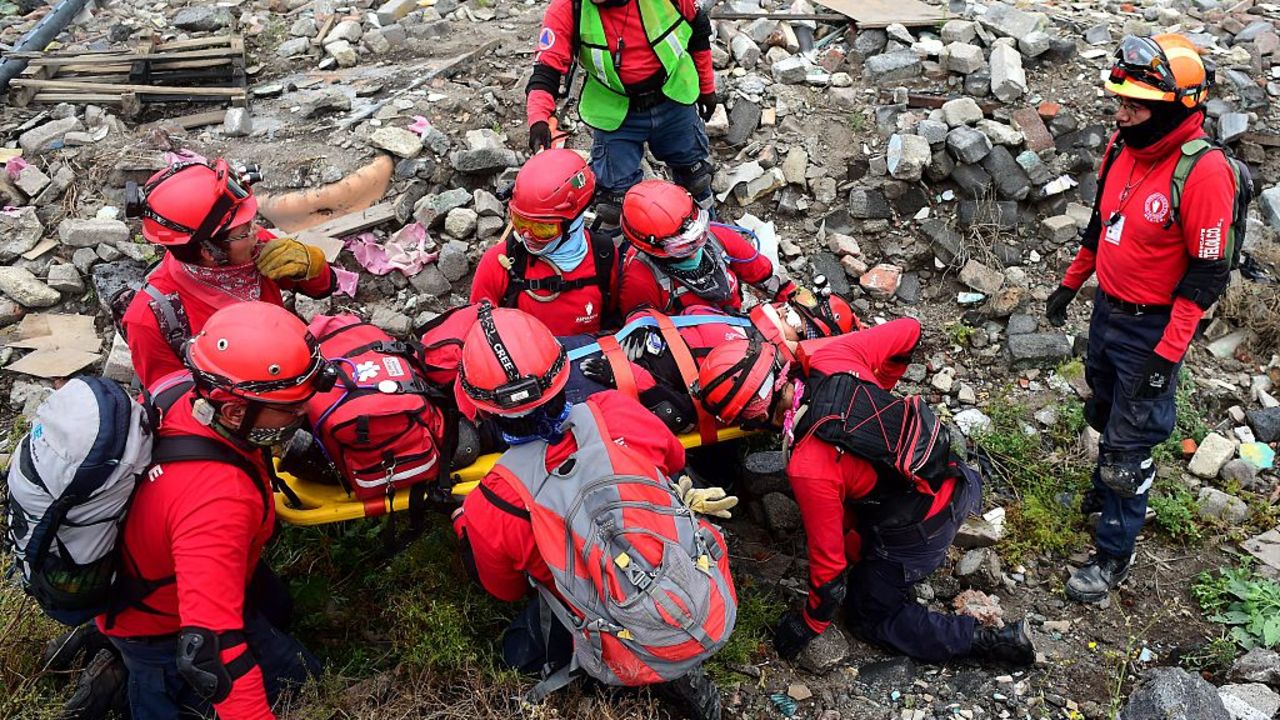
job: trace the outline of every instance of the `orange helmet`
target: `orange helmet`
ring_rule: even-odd
[[[200,394],[213,400],[233,399],[270,404],[292,405],[307,400],[316,392],[332,387],[333,373],[321,356],[318,344],[301,320],[281,306],[257,301],[236,303],[220,309],[211,316],[200,332],[186,344],[185,358]]]
[[[685,188],[664,180],[650,179],[639,183],[628,190],[623,199],[620,224],[627,239],[641,251],[653,257],[682,259],[692,256],[705,244],[710,221],[708,212],[697,205]]]
[[[735,340],[716,347],[705,357],[699,368],[698,377],[690,391],[718,421],[727,425],[736,424],[750,405],[759,404],[763,412],[748,413],[748,420],[758,420],[757,415],[770,415],[774,402],[774,384],[785,368],[779,348],[773,343],[754,338],[749,340]]]
[[[147,241],[161,245],[184,245],[192,241],[203,242],[216,237],[230,228],[252,221],[257,212],[257,201],[251,189],[223,159],[211,163],[195,162],[177,163],[153,175],[141,189],[141,195],[137,200],[140,207],[129,209],[142,217],[142,232]]]
[[[565,351],[559,342],[543,323],[531,315],[517,309],[491,308],[487,303],[480,306],[476,323],[468,333],[463,348],[458,384],[476,408],[499,416],[516,417],[522,416],[556,397],[567,383],[570,373]]]
[[[1165,102],[1179,102],[1187,108],[1194,108],[1204,102],[1213,83],[1211,68],[1207,68],[1194,44],[1184,36],[1176,34],[1163,34],[1150,37],[1125,36],[1115,54],[1115,60],[1104,88],[1115,95],[1141,100]]]

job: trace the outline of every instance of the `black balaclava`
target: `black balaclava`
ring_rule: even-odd
[[[600,7],[619,7],[624,6],[632,0],[592,0],[593,3]]]
[[[1146,121],[1129,127],[1117,127],[1124,144],[1132,148],[1141,149],[1152,146],[1167,135],[1194,113],[1200,112],[1201,107],[1189,108],[1179,102],[1140,100],[1135,102],[1149,108],[1152,116]]]

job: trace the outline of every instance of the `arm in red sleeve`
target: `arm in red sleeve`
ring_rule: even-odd
[[[666,299],[651,269],[635,256],[633,248],[624,262],[621,282],[618,294],[620,313],[624,316],[643,308],[653,308],[663,312],[666,306]]]
[[[552,94],[543,89],[531,89],[528,93],[526,100],[526,114],[527,126],[531,126],[538,122],[547,122],[555,112],[556,106],[556,100]]]
[[[692,32],[687,48],[693,60],[699,79],[699,94],[715,93],[715,79],[710,50],[711,37],[713,33],[709,15],[697,0],[680,0],[678,7],[682,15],[690,24]]]
[[[919,322],[912,318],[901,318],[869,329],[827,339],[812,352],[807,352],[807,342],[801,342],[798,356],[805,368],[823,373],[855,372],[867,379],[873,379],[885,390],[892,390],[905,371],[910,356],[920,339],[921,330]]]
[[[751,241],[732,229],[716,227],[713,232],[728,256],[731,270],[745,283],[759,287],[774,276],[774,267],[769,258],[758,250]],[[773,292],[766,293],[772,297]]]
[[[691,52],[691,56],[698,74],[700,94],[711,94],[716,92],[716,85],[711,50],[704,50]]]
[[[203,628],[216,634],[243,628],[244,592],[248,576],[250,547],[262,521],[262,496],[254,487],[255,481],[228,465],[209,463],[184,463],[167,467],[168,472],[199,472],[215,480],[203,485],[207,492],[189,495],[186,503],[175,506],[169,519],[181,626]],[[215,706],[219,716],[228,720],[254,720],[272,718],[260,669],[255,665],[249,672],[235,680],[228,698]],[[248,650],[243,644],[223,649],[222,658],[226,663]]]
[[[1094,273],[1096,266],[1096,254],[1094,250],[1081,246],[1072,262],[1066,271],[1061,284],[1073,290],[1079,290],[1085,281]]]
[[[473,278],[469,301],[473,304],[487,299],[495,306],[499,306],[507,290],[508,272],[501,264],[498,257],[503,251],[504,247],[500,244],[486,251],[477,265]]]
[[[526,574],[532,556],[537,553],[529,519],[516,516],[521,512],[527,512],[517,493],[498,474],[490,473],[482,479],[480,485],[465,498],[461,514],[454,521],[455,531],[469,542],[476,575],[482,587],[492,596],[503,601],[512,602],[523,598],[530,589]]]
[[[1205,310],[1195,303],[1182,296],[1176,296],[1174,301],[1169,322],[1154,352],[1171,362],[1179,362],[1187,350]]]
[[[820,634],[825,630],[838,610],[829,595],[821,591],[834,581],[838,584],[847,567],[844,526],[844,508],[843,457],[838,456],[833,447],[815,438],[806,438],[795,447],[788,464],[788,474],[801,514],[805,530],[809,564],[809,596],[804,609],[804,619],[811,629]]]
[[[655,416],[638,401],[613,389],[592,395],[589,402],[596,404],[605,418],[611,435],[627,447],[638,452],[655,464],[662,473],[669,477],[683,469],[686,463],[685,449],[676,436]]]
[[[555,111],[555,100],[559,93],[563,78],[571,65],[576,27],[572,0],[553,0],[546,9],[537,40],[537,49],[534,56],[534,69],[526,88],[526,112],[528,125],[547,120]]]
[[[149,387],[158,380],[176,371],[184,370],[185,366],[163,338],[149,308],[146,315],[151,321],[138,321],[127,319],[123,322],[134,369],[140,380],[143,387]]]

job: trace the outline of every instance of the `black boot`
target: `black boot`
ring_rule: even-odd
[[[1018,665],[1029,665],[1035,661],[1036,651],[1025,620],[1020,620],[1015,623],[996,629],[979,626],[975,628],[971,656],[981,660]]]
[[[48,671],[56,673],[66,673],[77,667],[77,658],[82,654],[86,655],[86,660],[91,659],[98,650],[108,646],[109,642],[98,631],[96,626],[91,622],[75,628],[47,642],[41,661],[41,667]]]
[[[654,692],[671,706],[678,713],[678,717],[687,718],[691,720],[719,720],[721,716],[721,699],[718,689],[713,680],[707,676],[703,668],[699,666],[677,680],[654,686]]]
[[[121,658],[111,649],[101,649],[94,655],[78,678],[76,689],[71,698],[67,700],[58,716],[59,720],[104,720],[113,714],[120,715],[127,709],[127,685],[128,673]]]
[[[1066,585],[1066,595],[1071,599],[1079,602],[1092,603],[1101,602],[1110,592],[1127,578],[1132,562],[1132,555],[1120,558],[1096,552],[1084,566],[1072,574]]]

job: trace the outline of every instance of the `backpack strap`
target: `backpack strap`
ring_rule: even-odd
[[[1184,143],[1181,147],[1181,151],[1171,179],[1170,194],[1170,209],[1162,228],[1168,230],[1176,223],[1180,225],[1180,204],[1187,180],[1195,166],[1204,155],[1213,150],[1220,150],[1225,157],[1226,153],[1224,149],[1212,143],[1206,138],[1197,138]]]
[[[147,281],[141,290],[151,297],[148,305],[156,319],[161,335],[172,350],[181,360],[183,356],[183,347],[187,339],[191,337],[191,327],[184,308],[176,294],[166,294]]]
[[[1125,146],[1117,131],[1113,136],[1106,150],[1101,167],[1090,219],[1081,236],[1082,245],[1087,248],[1096,252],[1102,231],[1102,221],[1100,207],[1106,180],[1113,164]]]
[[[597,341],[599,347],[613,372],[616,388],[628,396],[634,398],[638,397],[638,388],[630,362],[618,341],[614,336],[607,335],[600,337]]]

